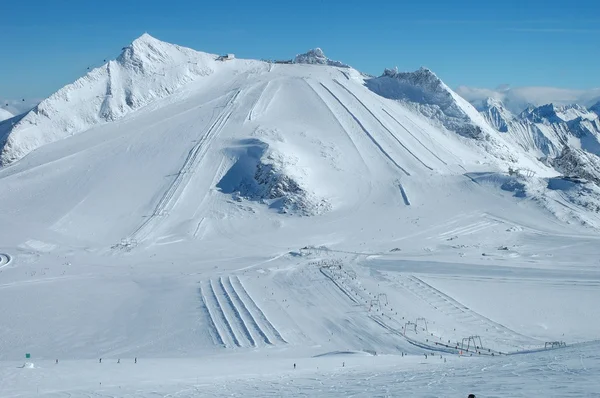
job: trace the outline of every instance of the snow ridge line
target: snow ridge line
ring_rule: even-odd
[[[217,340],[217,344],[227,347],[222,336],[215,323],[213,314],[211,314],[211,311],[204,293],[202,287],[198,288],[205,311],[205,314],[208,315],[209,322],[209,326],[211,333],[215,338]]]
[[[219,279],[219,286],[222,292],[223,296],[233,313],[234,319],[236,325],[241,331],[252,347],[256,347],[256,343],[250,332],[250,331],[240,313],[238,309],[233,302],[223,283],[223,279],[221,276]]]
[[[385,126],[377,116],[350,90],[336,79],[332,80],[347,92],[358,101],[367,112],[387,131],[391,136],[397,142],[411,155],[419,162],[425,167],[430,170],[434,170],[425,163],[403,144],[389,128]]]
[[[394,165],[408,176],[411,174],[407,171],[394,160],[383,148],[375,139],[360,121],[338,97],[326,86],[322,83],[319,84],[340,104],[355,121],[358,125],[363,131],[370,139],[373,143],[382,153],[386,158],[394,164]]]
[[[232,328],[226,316],[218,299],[211,281],[207,282],[209,289],[208,294],[204,293],[203,297],[207,306],[208,311],[214,323],[219,331],[219,335],[224,342],[226,347],[241,346],[236,336],[233,332]]]
[[[287,341],[283,338],[279,332],[272,324],[268,319],[260,308],[252,298],[244,287],[240,279],[236,276],[231,278],[231,283],[235,282],[239,286],[236,290],[243,302],[242,296],[246,298],[246,305],[255,315],[260,321],[263,325],[263,327],[269,331],[273,335],[274,339],[287,344]]]
[[[184,189],[190,178],[187,176],[196,165],[196,160],[200,156],[201,160],[206,152],[207,143],[210,143],[227,122],[233,111],[233,105],[240,94],[241,90],[237,90],[226,104],[223,110],[217,117],[206,133],[192,148],[189,152],[182,166],[174,179],[169,186],[156,206],[153,212],[129,237],[127,241],[134,241],[140,238],[144,239],[153,221],[158,217],[163,216],[165,211],[169,208],[174,207],[180,196],[181,192],[177,195],[180,185]]]
[[[237,306],[239,305],[240,314],[245,324],[249,324],[251,328],[250,332],[254,331],[254,334],[260,336],[258,337],[266,343],[266,344],[273,345],[273,341],[272,343],[265,333],[261,328],[254,317],[251,313],[231,282],[231,276],[226,278],[220,278],[222,284],[224,284],[224,288],[232,299],[233,303]],[[254,340],[257,341],[256,336],[253,336]]]
[[[499,332],[503,334],[512,336],[513,339],[526,339],[520,343],[539,344],[540,342],[532,338],[519,333],[480,314],[476,312],[423,281],[419,277],[411,276],[405,279],[414,285],[418,285],[418,288],[422,290],[429,290],[429,295],[433,295],[437,296],[445,302],[445,303],[466,316],[483,323],[484,324],[495,329]],[[410,290],[436,308],[433,302],[427,299],[426,292],[424,296],[416,293],[415,290],[405,285]]]
[[[441,162],[445,165],[447,165],[447,163],[443,160],[430,149],[430,148],[423,144],[421,140],[420,140],[414,135],[399,121],[386,110],[386,109],[382,108],[383,113],[384,112],[401,127],[409,134],[430,153]],[[410,121],[415,125],[414,122]]]

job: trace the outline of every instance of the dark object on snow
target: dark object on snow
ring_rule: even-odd
[[[473,394],[469,394],[468,397],[469,398],[475,398],[477,397]]]

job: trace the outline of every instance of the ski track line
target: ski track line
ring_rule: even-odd
[[[365,159],[364,158],[359,150],[357,145],[352,137],[348,132],[348,131],[344,126],[339,119],[337,115],[328,103],[318,91],[305,79],[302,80],[306,83],[319,99],[327,108],[334,119],[343,131],[346,132],[346,135],[350,141],[356,152],[362,161],[362,163],[366,165]]]
[[[410,206],[411,204],[407,194],[404,187],[400,182],[399,184],[399,188],[405,205]]]
[[[231,281],[231,277],[226,278],[221,278],[221,281],[224,285],[225,289],[240,312],[241,317],[245,324],[250,326],[249,330],[253,337],[254,341],[263,341],[270,346],[274,344],[264,331],[260,326],[236,290]]]
[[[379,149],[386,158],[394,164],[397,168],[403,172],[408,176],[412,175],[407,171],[394,160],[383,148],[375,139],[371,134],[360,121],[349,109],[329,88],[322,83],[319,84],[339,103],[354,120],[363,131],[370,139],[375,146]]]
[[[264,93],[271,82],[272,81],[268,81],[262,88],[260,93],[256,100],[252,106],[249,112],[246,120],[248,121],[252,121],[253,119],[253,113],[255,108],[260,101]]]
[[[417,141],[424,148],[436,158],[445,165],[447,165],[447,163],[443,160],[429,148],[425,145],[414,135],[396,118],[389,113],[386,109],[382,108],[383,113],[384,112],[401,127]]]
[[[253,312],[255,316],[255,320],[257,318],[263,326],[263,330],[267,330],[273,337],[272,341],[278,340],[279,341],[287,344],[287,341],[283,338],[279,332],[268,319],[263,312],[252,298],[244,287],[241,281],[236,275],[231,278],[231,282],[241,299],[243,302],[245,299],[246,306],[250,312]],[[235,286],[236,285],[239,287],[235,288]]]
[[[388,127],[384,125],[378,117],[358,98],[352,91],[342,84],[336,79],[332,80],[347,92],[358,101],[367,112],[385,129],[396,142],[400,145],[411,155],[426,168],[432,171],[433,169],[425,163],[409,149],[404,145]]]
[[[452,235],[463,235],[472,234],[481,231],[490,227],[498,225],[497,223],[486,221],[482,221],[462,227],[440,234],[440,238],[444,239]]]
[[[224,340],[222,333],[217,326],[215,320],[215,316],[211,312],[211,310],[209,306],[208,301],[205,296],[202,286],[198,289],[201,297],[201,300],[204,306],[205,311],[204,311],[208,318],[210,323],[209,326],[213,335],[217,341],[217,344],[227,347],[227,345]]]
[[[233,110],[232,107],[242,90],[238,90],[225,105],[223,111],[218,115],[216,119],[204,135],[192,148],[189,152],[182,166],[156,206],[152,214],[130,235],[129,240],[138,240],[138,238],[144,239],[149,231],[146,231],[157,217],[161,217],[168,208],[174,207],[182,192],[177,195],[180,186],[184,188],[189,181],[188,175],[193,169],[198,158],[202,159],[207,149],[208,145],[226,124]]]
[[[439,298],[446,306],[450,306],[456,310],[455,314],[463,313],[467,318],[471,318],[481,323],[482,325],[490,327],[501,333],[512,337],[515,341],[524,344],[532,344],[539,343],[538,341],[530,337],[521,334],[474,311],[462,304],[415,276],[411,276],[406,279],[411,283],[418,286],[419,289],[428,291],[429,296],[433,295]],[[426,301],[435,306],[436,305],[432,301],[430,296],[428,301],[425,296]]]
[[[223,308],[222,304],[219,300],[213,285],[212,280],[209,280],[208,283],[213,302],[215,305],[215,310],[219,313],[219,317],[223,324],[228,334],[232,340],[235,346],[242,347],[238,338],[234,332],[232,327]]]
[[[356,304],[363,305],[359,301],[348,292],[344,287],[340,285],[336,279],[321,267],[319,269],[322,274],[334,283],[339,290],[347,296],[350,300]]]
[[[257,345],[241,315],[238,309],[235,305],[231,297],[225,288],[222,277],[220,277],[218,282],[218,286],[221,290],[222,296],[225,300],[228,306],[228,310],[230,310],[233,315],[233,320],[236,325],[236,329],[241,332],[244,337],[248,342],[251,346],[256,347]]]

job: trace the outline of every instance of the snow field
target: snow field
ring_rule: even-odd
[[[61,114],[14,138],[34,136],[49,123],[54,139],[0,170],[0,245],[0,283],[0,396],[15,397],[40,393],[48,396],[255,395],[402,395],[463,396],[472,391],[479,395],[530,396],[535,391],[585,395],[595,389],[599,313],[598,233],[579,221],[594,218],[560,192],[549,195],[569,207],[559,219],[538,196],[519,196],[520,189],[534,190],[536,181],[522,182],[502,174],[513,151],[519,167],[529,167],[531,157],[499,139],[491,155],[478,143],[447,130],[403,103],[380,97],[364,86],[365,78],[353,69],[319,65],[286,65],[240,60],[217,63],[196,54],[199,64],[188,64],[182,49],[156,45],[149,55],[186,60],[171,71],[154,62],[140,92],[129,93],[113,62],[52,98],[43,108]],[[567,347],[531,354],[550,341],[565,341]],[[478,335],[484,348],[464,349],[463,339]],[[27,351],[33,354],[34,369],[19,368]],[[77,108],[88,97],[75,95],[80,88],[100,97]],[[96,124],[99,108],[114,115]],[[74,112],[78,126],[65,126]]]

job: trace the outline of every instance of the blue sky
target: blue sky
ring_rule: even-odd
[[[98,66],[106,59],[116,58],[122,48],[144,32],[166,41],[213,53],[232,52],[242,58],[287,58],[317,46],[322,47],[328,57],[343,61],[364,72],[378,74],[386,67],[398,66],[402,70],[413,70],[423,65],[433,69],[451,87],[462,85],[493,88],[501,84],[516,86],[551,86],[584,89],[600,86],[600,24],[598,20],[600,1],[506,0],[501,2],[469,1],[389,1],[385,2],[313,0],[264,0],[242,1],[233,0],[153,1],[104,0],[100,2],[61,0],[9,0],[0,6],[0,98],[45,97],[85,73],[88,66]]]

